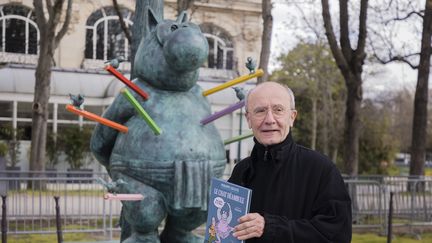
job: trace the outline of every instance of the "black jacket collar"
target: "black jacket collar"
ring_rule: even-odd
[[[273,163],[279,166],[287,159],[289,155],[293,150],[295,146],[292,136],[290,131],[287,137],[284,141],[278,144],[267,146],[261,144],[254,138],[255,145],[251,153],[251,156],[245,160],[250,160],[247,164],[241,180],[241,184],[245,186],[251,181],[255,174],[256,167],[256,163]]]
[[[278,163],[283,160],[283,151],[287,151],[288,150],[290,151],[294,143],[292,136],[290,132],[284,141],[280,142],[282,143],[266,146],[265,146],[261,144],[254,138],[255,145],[251,153],[251,157],[252,161],[262,161],[267,162],[267,161],[271,162]]]

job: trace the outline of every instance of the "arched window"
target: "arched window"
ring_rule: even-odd
[[[7,4],[0,6],[0,51],[4,52],[30,54],[37,54],[38,52],[39,31],[35,22],[35,17],[34,13],[30,8],[20,5]]]
[[[85,58],[90,59],[109,60],[122,55],[127,61],[130,57],[130,47],[124,32],[121,27],[118,16],[113,7],[105,7],[92,13],[90,17],[87,19],[86,28],[86,39]],[[132,12],[124,8],[121,9],[122,15],[126,25],[129,27],[133,24],[131,20],[133,16]]]
[[[209,46],[209,54],[207,63],[206,67],[210,68],[219,69],[226,69],[230,70],[234,69],[234,51],[233,44],[230,37],[228,33],[219,27],[211,24],[203,24],[199,26],[207,39]]]

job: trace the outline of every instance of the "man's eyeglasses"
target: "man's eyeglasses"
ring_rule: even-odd
[[[269,107],[257,107],[253,109],[250,113],[254,118],[261,119],[265,118],[270,110],[271,110],[273,116],[277,118],[280,118],[287,114],[290,109],[286,109],[286,108],[280,105],[276,105],[270,108],[269,110]]]

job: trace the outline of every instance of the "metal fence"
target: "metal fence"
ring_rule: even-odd
[[[392,227],[404,227],[411,233],[416,234],[421,231],[415,231],[415,229],[424,229],[432,225],[432,177],[415,178],[405,177],[384,177],[376,176],[374,177],[359,177],[352,179],[344,179],[352,200],[353,224],[353,228],[370,228],[377,229],[386,235],[389,221],[388,216],[390,205],[390,193],[393,192],[393,202]]]
[[[14,234],[49,233],[56,233],[56,217],[54,196],[60,197],[59,201],[62,230],[65,233],[84,232],[103,233],[111,240],[114,231],[119,231],[119,228],[115,226],[119,219],[121,208],[121,202],[117,201],[107,201],[102,198],[105,192],[104,187],[96,181],[97,177],[107,180],[108,174],[69,172],[63,172],[59,173],[51,172],[46,173],[24,172],[19,172],[2,171],[0,174],[0,192],[7,195],[7,234]]]
[[[104,234],[109,239],[113,239],[113,232],[120,231],[116,225],[120,217],[121,203],[117,201],[107,201],[103,199],[105,188],[95,181],[98,177],[108,181],[108,175],[103,173],[53,172],[40,173],[0,171],[0,194],[7,194],[7,234],[56,233],[56,217],[54,196],[60,196],[60,209],[62,228],[64,233],[79,232],[91,232]],[[344,178],[352,200],[353,228],[366,228],[377,229],[386,234],[388,218],[390,192],[393,192],[393,227],[405,226],[412,232],[419,227],[432,226],[432,177],[426,177],[413,179],[406,177],[387,177],[377,176],[369,177]]]

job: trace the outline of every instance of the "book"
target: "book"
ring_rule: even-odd
[[[252,190],[217,178],[212,178],[211,183],[208,207],[208,213],[206,226],[205,243],[239,243],[244,242],[239,240],[232,235],[234,228],[238,223],[238,219],[249,212],[251,200]]]

